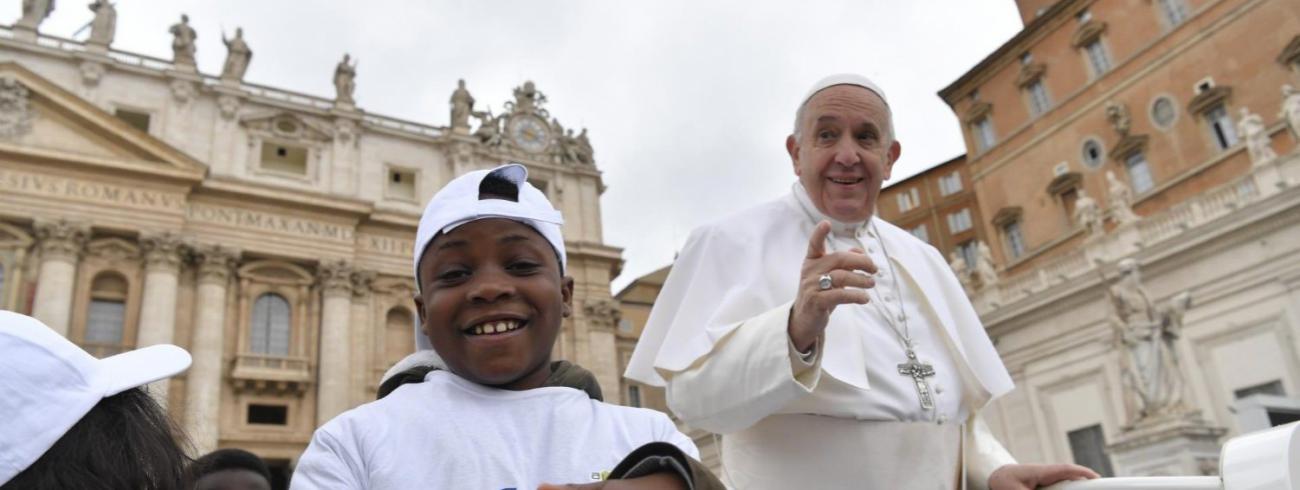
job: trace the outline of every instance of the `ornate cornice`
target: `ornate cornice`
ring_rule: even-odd
[[[90,226],[86,223],[70,221],[65,219],[53,220],[36,219],[33,227],[42,255],[51,259],[60,259],[75,262],[80,255],[91,233]]]
[[[1091,20],[1078,27],[1071,39],[1071,46],[1075,48],[1081,48],[1097,40],[1107,29],[1107,23],[1102,21]]]
[[[165,231],[163,232],[152,232],[142,233],[139,240],[140,247],[143,251],[147,270],[178,271],[185,251],[186,242],[182,236],[174,232]]]
[[[1300,63],[1300,35],[1297,35],[1287,44],[1276,59],[1278,63],[1288,66],[1296,63]]]
[[[1040,62],[1036,62],[1025,65],[1022,65],[1016,82],[1018,87],[1024,88],[1039,80],[1045,75],[1046,69],[1046,65]]]
[[[995,214],[991,221],[995,226],[1000,227],[1019,220],[1023,214],[1023,208],[1019,206],[1009,206],[1001,209]]]
[[[225,284],[240,254],[238,249],[216,244],[201,244],[193,247],[192,254],[198,267],[199,283],[214,282]]]
[[[317,269],[317,281],[326,295],[351,295],[353,286],[352,280],[353,268],[348,261],[340,259],[322,262]]]
[[[993,106],[987,102],[977,101],[972,104],[963,117],[964,122],[968,124],[972,123],[990,114]]]
[[[1206,90],[1198,94],[1189,101],[1188,106],[1189,113],[1196,115],[1200,115],[1217,104],[1225,102],[1231,98],[1232,94],[1232,86],[1217,86]]]
[[[1081,188],[1082,184],[1082,177],[1080,173],[1076,172],[1067,172],[1053,179],[1047,188],[1048,195],[1057,195],[1062,194],[1071,189]]]
[[[1121,162],[1130,155],[1136,152],[1145,151],[1149,138],[1147,135],[1127,135],[1120,140],[1109,153],[1109,157],[1114,160]]]

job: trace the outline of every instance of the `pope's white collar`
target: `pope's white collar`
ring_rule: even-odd
[[[837,220],[822,213],[812,202],[806,190],[800,181],[796,181],[792,186],[792,192],[801,208],[814,224],[824,220],[829,221],[832,226],[832,234],[843,237],[856,237],[864,234],[874,236],[869,225],[871,220],[851,223]]]

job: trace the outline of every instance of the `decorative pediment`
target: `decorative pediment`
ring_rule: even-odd
[[[137,245],[120,238],[105,238],[92,241],[86,246],[87,254],[92,257],[99,258],[112,262],[118,262],[128,260],[138,260],[141,256],[141,252]]]
[[[0,221],[0,247],[14,246],[22,248],[26,248],[32,244],[33,240],[30,234],[19,228]]]
[[[1146,149],[1149,138],[1147,135],[1127,135],[1121,139],[1109,153],[1110,158],[1117,161],[1122,161],[1135,152],[1142,152]]]
[[[164,142],[134,127],[75,94],[66,90],[16,62],[0,62],[0,92],[5,114],[0,117],[13,130],[11,139],[0,139],[0,155],[15,155],[26,160],[50,161],[117,172],[127,171],[195,182],[201,181],[206,173],[206,165]]]
[[[985,117],[991,113],[992,107],[988,102],[976,101],[968,109],[963,116],[963,120],[967,123],[972,123],[980,119]]]
[[[1295,64],[1300,63],[1300,35],[1297,35],[1287,44],[1277,58],[1277,61],[1282,64],[1289,66]]]
[[[1060,195],[1072,189],[1080,188],[1082,184],[1082,177],[1080,173],[1076,172],[1068,172],[1054,178],[1048,185],[1047,189],[1048,195]]]
[[[409,278],[382,277],[374,280],[373,285],[374,291],[401,298],[413,298],[416,293],[414,281]]]
[[[1046,71],[1046,64],[1039,62],[1034,62],[1026,65],[1022,65],[1016,82],[1018,87],[1023,88],[1041,79],[1044,75]]]
[[[1189,101],[1188,109],[1191,114],[1201,114],[1214,106],[1225,102],[1232,97],[1232,87],[1228,86],[1215,86],[1199,93]]]
[[[995,226],[1000,227],[1020,220],[1023,214],[1023,208],[1019,206],[1009,206],[1001,209],[995,214],[991,221]]]
[[[266,283],[291,286],[307,286],[314,282],[312,274],[302,267],[287,262],[266,260],[249,263],[239,268],[238,277],[251,279]]]
[[[311,143],[325,143],[333,140],[333,128],[329,126],[302,118],[293,113],[283,112],[271,112],[254,114],[241,118],[241,124],[251,132],[264,137],[272,137],[292,141]]]
[[[1107,29],[1107,23],[1095,20],[1091,20],[1078,27],[1071,39],[1071,45],[1075,48],[1081,48],[1095,42]]]

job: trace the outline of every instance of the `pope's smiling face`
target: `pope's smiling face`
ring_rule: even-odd
[[[856,85],[836,85],[817,92],[805,105],[797,133],[787,138],[787,147],[795,171],[811,200],[820,211],[833,219],[844,222],[862,222],[873,214],[877,197],[884,181],[889,178],[892,166],[901,153],[901,146],[892,136],[889,110],[882,99],[872,91]]]
[[[417,268],[422,291],[416,300],[423,332],[451,372],[475,383],[507,389],[521,390],[540,387],[549,374],[550,355],[563,319],[570,314],[574,280],[562,276],[558,258],[547,240],[530,226],[508,219],[490,218],[470,222],[434,237]]]

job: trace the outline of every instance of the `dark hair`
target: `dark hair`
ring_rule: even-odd
[[[194,482],[206,475],[226,470],[247,470],[261,475],[269,483],[272,479],[268,466],[261,458],[254,454],[245,450],[233,448],[215,450],[203,456],[194,461],[190,468],[190,478]]]
[[[184,437],[160,405],[141,388],[133,388],[101,400],[34,463],[0,487],[4,490],[62,488],[172,490],[181,488],[184,483],[184,469],[189,460],[182,448]],[[37,411],[44,407],[32,407]]]

